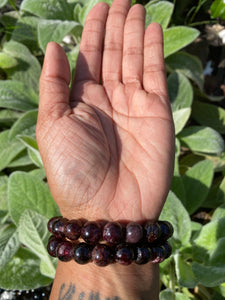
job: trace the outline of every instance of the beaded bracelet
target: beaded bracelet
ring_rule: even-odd
[[[111,263],[117,262],[123,265],[128,265],[133,262],[137,264],[144,264],[148,262],[159,263],[171,255],[172,249],[167,239],[171,237],[173,233],[173,227],[168,221],[160,221],[154,222],[148,221],[141,225],[135,222],[131,222],[124,226],[118,222],[109,222],[102,226],[99,222],[93,221],[89,221],[83,224],[80,220],[71,220],[61,217],[54,217],[48,221],[48,231],[53,234],[49,240],[47,248],[49,254],[54,257],[58,257],[62,261],[69,261],[73,259],[80,264],[85,264],[92,261],[99,266],[105,266]],[[82,238],[85,242],[78,242],[78,238]]]

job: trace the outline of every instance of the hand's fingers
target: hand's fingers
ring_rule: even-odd
[[[80,46],[79,55],[77,61],[76,71],[74,81],[74,85],[79,82],[84,81],[94,81],[99,83],[101,72],[102,51],[105,26],[109,8],[106,3],[99,3],[91,10],[86,19],[82,35]],[[73,96],[73,89],[72,91],[72,98]]]
[[[110,9],[106,25],[106,29],[104,49],[103,58],[103,69],[102,74],[104,86],[109,94],[114,88],[118,82],[121,82],[122,78],[122,68],[123,46],[124,26],[125,22],[130,6],[130,0],[114,0]]]
[[[126,84],[131,83],[137,85],[142,84],[143,72],[143,55],[144,43],[145,21],[145,8],[141,5],[134,5],[130,10],[127,17],[124,30],[124,38],[123,61],[123,82]]]
[[[53,42],[48,44],[46,52],[42,71],[40,79],[39,87],[40,91],[39,96],[39,107],[38,122],[40,123],[49,117],[58,118],[65,114],[67,110],[70,110],[69,103],[69,95],[70,71],[70,67],[65,53],[61,47],[57,44]]]
[[[161,96],[165,97],[167,94],[166,73],[165,68],[163,49],[163,36],[162,29],[160,25],[156,23],[150,24],[145,33],[144,46],[144,64],[143,85],[145,90],[150,93],[155,93]]]

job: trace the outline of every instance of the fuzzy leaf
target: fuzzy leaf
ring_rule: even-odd
[[[174,255],[175,264],[175,268],[177,277],[180,285],[186,287],[190,288],[194,288],[198,282],[196,279],[192,270],[192,267],[190,263],[187,263],[181,255],[177,254]]]
[[[19,248],[20,245],[18,233],[16,228],[15,225],[11,224],[4,227],[0,230],[0,270],[2,270],[5,266],[12,258]]]
[[[21,5],[21,10],[24,11],[28,12],[37,16],[44,19],[50,19],[69,20],[73,20],[73,9],[74,5],[73,4],[69,4],[66,0],[37,0],[39,1],[33,0],[24,0]]]
[[[165,58],[183,48],[191,43],[198,37],[199,33],[199,31],[193,28],[188,27],[184,26],[178,26],[174,27],[171,27],[165,30],[164,33],[164,54]]]
[[[183,203],[190,215],[194,212],[199,208],[206,198],[209,191],[209,189],[211,185],[214,173],[213,170],[213,165],[211,161],[207,160],[202,160],[204,161],[201,161],[196,164],[185,173],[182,179],[185,190],[185,196],[186,194],[185,201]]]
[[[150,2],[145,6],[146,12],[146,28],[150,23],[155,22],[161,24],[162,28],[165,29],[166,29],[169,23],[173,12],[174,6],[175,5],[170,2],[166,1],[162,1],[154,3]]]
[[[224,143],[223,139],[219,133],[213,129],[209,127],[199,126],[190,126],[190,127],[183,129],[183,131],[177,136],[180,140],[182,145],[186,146],[195,152],[199,152],[211,154],[215,154],[219,155],[223,152],[224,148]]]
[[[203,83],[204,79],[203,72],[202,64],[199,58],[196,56],[191,55],[185,52],[179,51],[181,52],[175,53],[167,58],[166,59],[166,64],[167,68],[171,71],[177,71],[181,73],[187,77],[192,80],[199,86],[200,90],[204,89],[203,88]]]
[[[11,68],[17,66],[18,63],[16,59],[9,55],[3,52],[1,52],[0,55],[0,68],[5,69]]]
[[[192,107],[193,109],[192,115],[195,121],[196,121],[201,125],[210,127],[214,129],[220,133],[223,134],[225,133],[225,110],[222,108],[218,106],[211,104],[200,102],[195,100]]]
[[[175,134],[177,134],[182,131],[182,130],[186,124],[190,116],[191,112],[191,108],[182,108],[184,109],[177,110],[173,112],[173,117],[175,128]]]
[[[18,136],[18,135],[22,135],[35,136],[35,131],[37,120],[37,110],[33,110],[35,111],[30,111],[26,113],[20,118],[15,122],[10,131],[9,138],[12,139]]]
[[[51,195],[48,187],[43,181],[39,180],[35,177],[30,174],[23,172],[18,171],[12,174],[9,179],[9,209],[11,217],[15,224],[18,224],[21,214],[27,209],[31,209],[39,213],[48,218],[50,218],[53,216],[58,215],[58,209]]]
[[[38,98],[34,91],[27,86],[23,83],[18,81],[5,80],[1,80],[3,81],[0,81],[0,107],[8,108],[16,110],[24,111],[31,110],[37,108],[38,102]]]
[[[28,149],[28,153],[30,158],[33,162],[36,165],[41,168],[43,167],[43,164],[38,147],[36,140],[32,137],[28,136],[19,136],[19,138],[24,144]]]
[[[0,133],[0,170],[2,170],[7,167],[10,163],[25,147],[18,139],[9,139],[9,135],[10,131],[8,130],[6,130]]]
[[[160,217],[161,220],[166,220],[172,223],[174,227],[174,233],[173,238],[178,245],[185,245],[189,242],[191,234],[191,221],[189,216],[186,210],[178,198],[176,197],[174,193],[170,191]],[[182,229],[185,228],[185,231]]]
[[[189,81],[182,73],[178,72],[174,72],[168,76],[168,86],[169,96],[173,112],[174,111],[179,110],[185,108],[190,108],[193,100],[193,90],[191,85]]]
[[[1,272],[0,280],[0,284],[1,288],[11,290],[27,290],[34,289],[45,286],[49,285],[53,280],[40,274],[40,259],[29,250],[26,248],[20,248],[13,258],[5,267]]]
[[[25,210],[21,216],[19,222],[18,230],[19,234],[19,238],[22,243],[30,249],[34,253],[43,261],[44,261],[48,268],[48,272],[46,271],[45,275],[48,275],[48,277],[54,278],[55,272],[55,268],[53,263],[48,253],[46,248],[49,235],[47,228],[48,219],[34,211],[30,210]]]
[[[45,52],[47,45],[50,41],[54,41],[55,42],[60,43],[65,36],[73,30],[76,26],[80,26],[80,24],[76,22],[72,21],[49,20],[42,20],[38,25],[38,40],[40,47],[41,48],[43,52]]]

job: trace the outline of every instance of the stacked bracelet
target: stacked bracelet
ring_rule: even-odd
[[[80,220],[71,220],[61,217],[54,217],[48,221],[48,231],[53,234],[49,239],[47,249],[49,254],[54,257],[58,257],[62,261],[69,261],[73,259],[80,264],[85,264],[92,261],[99,266],[105,266],[111,263],[117,262],[123,265],[128,265],[134,262],[137,264],[144,264],[149,262],[156,263],[160,263],[171,255],[172,249],[167,240],[173,235],[173,227],[168,221],[160,221],[154,222],[148,221],[141,225],[132,221],[125,226],[118,222],[109,222],[103,225],[99,222],[93,221],[89,221],[83,224]],[[80,237],[83,241],[79,241]]]

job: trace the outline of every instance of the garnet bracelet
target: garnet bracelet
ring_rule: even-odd
[[[92,261],[99,266],[105,266],[111,263],[117,262],[123,265],[128,265],[133,262],[137,264],[144,264],[149,262],[156,263],[160,263],[171,255],[172,249],[170,245],[167,241],[173,234],[173,227],[168,221],[156,221],[158,222],[146,221],[143,225],[133,222],[128,223],[126,226],[118,222],[109,222],[105,223],[93,221],[89,221],[82,224],[81,220],[71,220],[61,217],[54,217],[48,221],[48,231],[53,234],[49,239],[47,248],[48,252],[51,256],[56,257],[62,261],[69,261],[73,259],[80,264],[85,264]],[[83,241],[77,241],[82,237]]]

